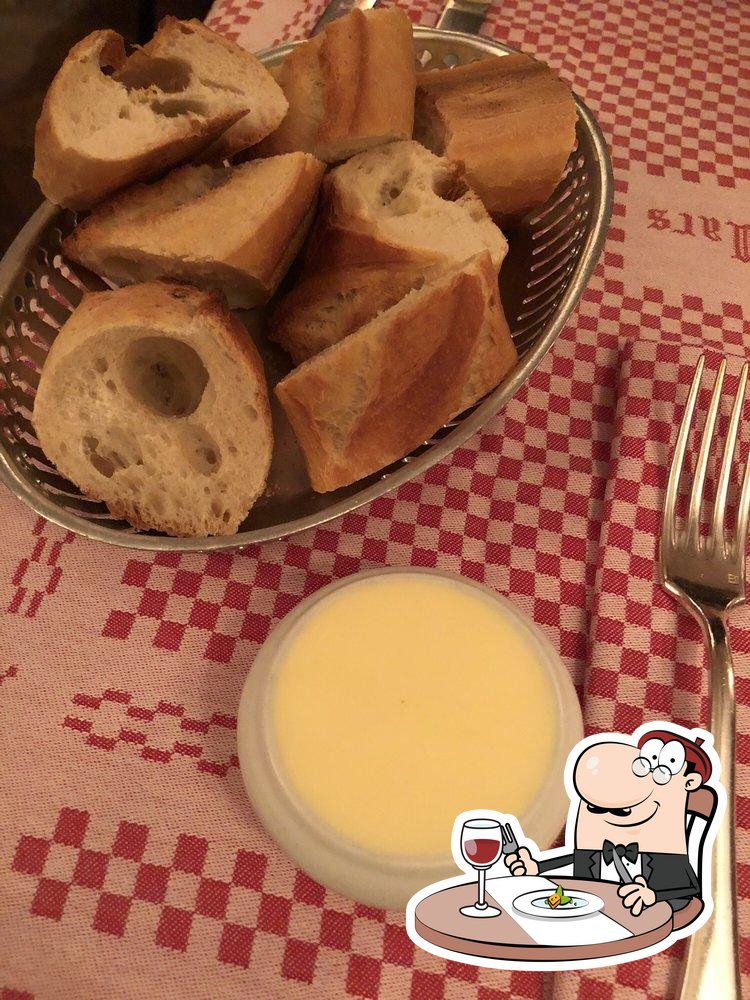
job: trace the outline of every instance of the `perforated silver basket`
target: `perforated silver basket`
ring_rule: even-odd
[[[282,537],[323,523],[361,506],[425,471],[474,434],[523,386],[558,336],[589,279],[602,248],[611,212],[613,184],[610,160],[600,129],[588,108],[577,98],[577,143],[560,184],[547,203],[512,230],[509,255],[503,265],[502,298],[520,361],[497,389],[402,460],[378,474],[330,494],[313,493],[294,437],[279,408],[274,408],[275,451],[267,489],[235,536],[197,539],[172,538],[152,533],[140,533],[110,515],[104,504],[89,499],[59,474],[42,452],[31,422],[34,396],[46,354],[58,331],[86,291],[109,287],[90,272],[61,260],[60,241],[75,227],[75,214],[45,202],[29,220],[0,263],[0,479],[22,500],[43,517],[84,536],[122,546],[155,550],[199,551],[238,547]],[[505,55],[513,49],[475,36],[416,27],[415,54],[420,67],[455,66],[490,54]],[[256,336],[271,386],[289,370],[288,358]],[[259,58],[269,66],[280,62],[293,46],[285,45],[260,53]],[[258,315],[242,314],[251,330],[258,325]]]

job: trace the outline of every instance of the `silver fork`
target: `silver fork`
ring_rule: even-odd
[[[379,4],[380,0],[330,0],[313,27],[310,35],[315,35],[321,32],[332,21],[346,14],[355,9],[363,10],[368,10],[375,7]]]
[[[698,362],[679,431],[666,491],[661,542],[660,565],[662,586],[699,621],[706,639],[710,666],[709,682],[710,728],[721,764],[721,779],[727,794],[727,808],[716,837],[712,855],[711,878],[714,912],[706,925],[689,938],[679,996],[685,1000],[739,999],[739,978],[734,836],[735,758],[735,710],[734,673],[726,626],[729,610],[745,602],[745,548],[750,507],[750,476],[746,465],[740,495],[734,539],[728,538],[725,528],[727,497],[748,375],[748,362],[743,366],[729,424],[717,486],[709,537],[700,538],[700,511],[727,363],[723,359],[717,374],[702,437],[684,528],[678,531],[675,512],[679,483],[705,361],[703,355]]]
[[[518,852],[519,846],[513,832],[511,825],[508,823],[502,824],[501,822],[500,827],[502,842],[502,851],[503,855],[510,855]]]
[[[489,0],[446,0],[443,10],[436,24],[437,28],[456,31],[478,35],[487,14],[490,4]]]

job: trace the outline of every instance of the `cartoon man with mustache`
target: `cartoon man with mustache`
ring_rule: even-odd
[[[572,864],[574,877],[621,882],[618,892],[624,905],[637,917],[643,909],[665,899],[676,911],[686,906],[692,897],[701,895],[701,886],[688,858],[686,819],[688,795],[711,777],[711,760],[702,746],[703,740],[656,728],[641,735],[636,746],[622,742],[590,743],[577,758],[572,775],[573,786],[580,800],[575,825],[575,846],[572,854],[535,860],[526,846],[504,858],[512,875],[537,875]]]

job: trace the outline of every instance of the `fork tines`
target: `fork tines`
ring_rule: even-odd
[[[504,854],[510,854],[518,852],[518,844],[516,840],[510,823],[501,824],[500,827],[502,839],[502,850]]]
[[[681,423],[666,489],[662,533],[662,544],[677,547],[702,548],[727,554],[744,555],[750,507],[750,479],[747,462],[745,466],[737,514],[734,546],[728,545],[725,528],[727,501],[734,453],[736,448],[750,364],[746,362],[742,368],[729,422],[717,485],[709,535],[702,547],[700,535],[700,515],[707,469],[712,448],[726,370],[726,360],[722,359],[714,384],[697,460],[686,520],[683,532],[678,532],[675,521],[676,501],[692,422],[705,364],[705,355],[698,362]]]

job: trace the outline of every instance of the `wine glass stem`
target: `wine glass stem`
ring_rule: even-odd
[[[483,868],[478,870],[478,886],[477,909],[485,909],[487,905],[485,898],[486,870]]]

